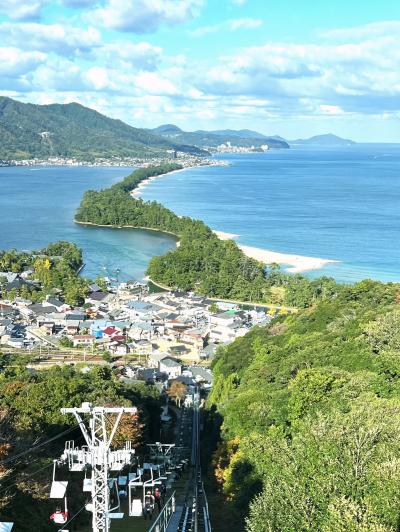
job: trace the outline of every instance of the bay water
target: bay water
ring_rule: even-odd
[[[200,167],[160,177],[141,189],[143,200],[156,200],[180,214],[201,219],[215,229],[240,235],[237,239],[239,243],[279,252],[332,259],[340,262],[304,274],[310,277],[329,275],[342,282],[353,282],[367,277],[388,281],[400,281],[400,145],[368,145],[358,144],[350,147],[334,148],[296,148],[249,154],[224,154],[221,158],[230,162],[229,166]],[[121,270],[120,279],[142,279],[150,258],[174,248],[175,240],[170,236],[150,231],[85,227],[73,223],[73,217],[85,190],[105,188],[129,174],[131,169],[122,167],[0,167],[0,249],[14,248],[31,250],[44,247],[47,243],[61,239],[74,242],[83,249],[86,263],[84,274],[93,278],[99,274],[114,277],[117,269]]]
[[[52,242],[59,240],[67,240],[75,243],[83,249],[85,266],[82,275],[93,278],[99,275],[115,278],[118,268],[120,280],[136,279],[141,280],[144,276],[148,263],[153,256],[162,254],[175,247],[175,239],[170,236],[152,231],[125,229],[113,229],[83,226],[73,222],[74,215],[84,192],[89,189],[99,189],[108,187],[130,173],[133,169],[124,167],[23,167],[0,167],[0,249],[32,250],[41,248]]]

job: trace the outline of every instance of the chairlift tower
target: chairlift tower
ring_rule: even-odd
[[[120,518],[124,515],[110,511],[110,482],[109,471],[119,471],[131,462],[135,451],[131,447],[130,442],[126,442],[125,449],[112,451],[110,447],[123,414],[127,413],[136,414],[138,409],[134,407],[100,407],[94,406],[90,403],[82,403],[81,408],[62,408],[61,413],[74,415],[85,439],[87,446],[81,449],[75,448],[73,444],[66,447],[64,458],[68,460],[69,469],[73,471],[82,471],[90,466],[92,470],[91,488],[93,517],[92,522],[93,532],[108,532],[110,528],[110,519],[115,518]]]

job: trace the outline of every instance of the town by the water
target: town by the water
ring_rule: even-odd
[[[134,281],[113,284],[108,279],[107,288],[93,283],[82,307],[74,307],[66,304],[61,297],[49,296],[42,303],[34,303],[17,296],[14,301],[0,300],[0,350],[16,352],[32,356],[29,365],[33,368],[42,368],[56,364],[73,364],[84,363],[107,364],[111,361],[122,377],[142,380],[148,383],[163,382],[178,378],[188,384],[199,381],[211,384],[211,372],[207,370],[219,346],[223,346],[246,334],[252,327],[266,325],[280,310],[260,307],[241,308],[234,303],[212,300],[189,292],[175,291],[165,291],[151,292],[148,285]],[[10,291],[28,282],[26,273],[0,272],[0,278],[6,279],[5,290]]]

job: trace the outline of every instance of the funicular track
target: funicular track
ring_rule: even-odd
[[[182,509],[179,522],[175,524],[176,528],[168,528],[168,532],[211,532],[210,519],[209,521],[208,507],[201,474],[200,447],[200,396],[196,390],[193,401],[193,407],[185,411],[182,417],[181,435],[184,430],[191,447],[191,469],[186,489],[183,508]]]

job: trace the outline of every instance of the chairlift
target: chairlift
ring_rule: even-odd
[[[109,482],[110,489],[114,491],[116,504],[107,512],[107,518],[112,519],[123,519],[124,515],[124,513],[120,511],[121,509],[120,496],[118,486],[118,479],[114,478]]]
[[[11,532],[14,525],[14,523],[12,522],[0,522],[0,532]]]
[[[83,492],[87,492],[91,493],[92,491],[92,479],[90,476],[89,478],[87,473],[88,469],[86,467],[85,471],[85,475],[83,481]]]
[[[65,496],[64,501],[64,510],[61,509],[61,507],[57,507],[55,512],[50,516],[50,520],[51,520],[56,524],[65,524],[68,520],[68,516],[67,499]]]
[[[131,471],[128,475],[128,496],[129,516],[134,517],[138,517],[143,515],[143,508],[142,497],[137,497],[137,488],[143,486],[144,481],[143,479],[144,469],[138,466],[136,473]]]
[[[51,514],[50,519],[56,524],[65,524],[68,519],[68,513],[66,492],[68,484],[68,481],[62,481],[56,480],[56,471],[61,462],[54,460],[53,465],[53,474],[50,493],[50,499],[64,499],[64,510],[61,509],[61,507],[57,507],[55,512]]]

